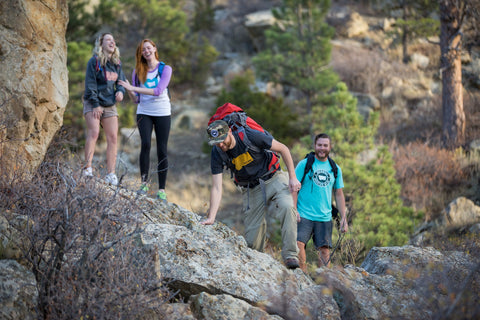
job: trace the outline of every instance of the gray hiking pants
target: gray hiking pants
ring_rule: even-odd
[[[267,226],[267,222],[265,217],[266,213],[273,214],[275,218],[279,220],[281,226],[282,248],[282,258],[285,260],[290,258],[294,258],[298,259],[297,236],[297,227],[296,214],[293,204],[293,200],[288,187],[288,177],[286,173],[280,171],[264,183],[250,189],[242,188],[244,218],[245,230],[245,238],[249,247],[262,252],[264,251]]]

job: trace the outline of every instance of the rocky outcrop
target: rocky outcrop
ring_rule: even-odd
[[[0,172],[10,175],[30,172],[36,169],[43,159],[51,140],[63,123],[63,115],[68,98],[67,52],[65,34],[68,18],[67,0],[53,1],[7,0],[0,3],[0,79],[2,88],[0,95]]]
[[[369,30],[369,25],[358,12],[351,12],[347,13],[343,11],[337,12],[331,10],[328,15],[327,22],[335,28],[337,36],[342,37],[351,38],[363,35]]]
[[[451,202],[442,212],[442,215],[436,220],[426,222],[419,226],[410,241],[410,243],[418,246],[422,246],[427,242],[429,238],[435,237],[435,233],[439,232],[441,233],[448,228],[453,228],[468,229],[470,232],[478,234],[480,229],[480,207],[478,206],[472,201],[464,197],[459,197]]]
[[[220,222],[212,226],[206,226],[199,224],[200,217],[178,206],[171,206],[171,217],[183,217],[181,224],[173,224],[158,223],[155,215],[151,215],[153,221],[145,225],[144,231],[140,238],[143,246],[157,253],[160,274],[164,279],[168,279],[172,288],[180,291],[183,297],[187,297],[204,292],[211,294],[227,294],[252,303],[265,303],[273,297],[281,296],[286,284],[296,292],[313,285],[313,282],[300,271],[294,272],[289,271],[278,261],[269,255],[248,248],[244,238]]]
[[[466,318],[478,311],[480,290],[478,286],[480,261],[473,257],[459,252],[442,253],[432,248],[422,248],[413,246],[373,248],[367,256],[361,267],[350,266],[317,269],[314,280],[298,269],[293,271],[285,268],[282,263],[270,255],[247,248],[244,238],[220,222],[210,226],[200,225],[200,216],[172,203],[165,204],[125,189],[118,189],[104,186],[113,197],[120,196],[129,200],[138,211],[125,213],[141,216],[143,228],[136,241],[143,251],[151,252],[156,261],[151,272],[157,279],[162,279],[183,302],[164,305],[164,314],[168,314],[170,319],[375,319],[397,318],[402,319],[434,318],[443,312],[450,312],[460,307],[467,311]],[[2,283],[18,282],[16,272],[0,271],[4,276]],[[32,296],[28,293],[19,293],[17,297]],[[134,227],[126,225],[125,229]],[[154,317],[150,319],[165,319]]]
[[[480,223],[480,207],[476,206],[474,202],[464,197],[459,197],[453,201],[447,206],[443,212],[442,224],[446,226],[461,226],[470,225],[476,223]]]
[[[411,246],[402,247],[372,248],[361,267],[347,266],[343,269],[317,269],[317,277],[331,289],[341,311],[342,319],[435,319],[444,314],[452,305],[451,297],[457,294],[465,284],[464,280],[478,267],[469,256],[458,252],[442,253],[432,248],[422,248]],[[471,290],[478,295],[478,288],[468,286],[467,290]],[[472,301],[473,309],[476,302]]]
[[[264,10],[245,15],[245,27],[248,31],[251,38],[254,46],[256,50],[260,51],[265,49],[265,43],[264,32],[275,24],[276,20],[273,15],[272,10]]]
[[[22,319],[26,320],[33,319],[38,319],[35,310],[37,306],[38,294],[36,283],[33,273],[18,263],[14,260],[0,260],[0,319]]]

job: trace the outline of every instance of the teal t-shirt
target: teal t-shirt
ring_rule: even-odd
[[[340,189],[344,187],[342,173],[341,169],[338,165],[337,179],[335,179],[332,168],[328,160],[323,162],[315,158],[311,171],[307,173],[300,190],[298,194],[297,209],[301,217],[314,221],[326,222],[332,219],[331,209],[332,203],[332,191],[335,184],[335,189]],[[300,182],[302,178],[307,160],[306,158],[298,163],[295,170],[296,176]]]

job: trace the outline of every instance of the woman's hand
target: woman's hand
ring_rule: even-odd
[[[122,101],[124,96],[122,92],[118,91],[115,96],[117,102],[121,102]]]
[[[118,84],[122,86],[128,91],[132,92],[133,94],[133,89],[134,87],[127,81],[129,80],[124,81],[122,80],[118,80]]]
[[[93,114],[94,118],[100,120],[103,113],[104,112],[103,107],[99,106],[100,107],[93,108]]]

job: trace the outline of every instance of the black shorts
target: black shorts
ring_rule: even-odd
[[[303,218],[301,218],[300,222],[297,223],[297,241],[307,244],[312,236],[316,248],[327,247],[332,248],[332,231],[333,225],[332,221],[323,222],[317,221],[313,221]]]

